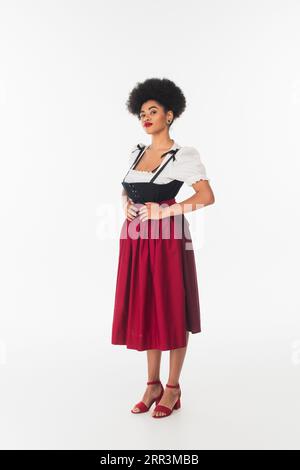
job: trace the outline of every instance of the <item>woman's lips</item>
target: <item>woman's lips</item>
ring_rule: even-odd
[[[153,123],[147,122],[143,125],[146,127],[150,127],[152,124]]]

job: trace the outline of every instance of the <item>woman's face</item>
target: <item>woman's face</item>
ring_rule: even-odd
[[[149,100],[142,104],[141,108],[139,118],[140,116],[140,121],[143,127],[148,134],[153,134],[160,131],[169,126],[166,121],[173,121],[173,112],[169,111],[165,113],[164,109],[157,101],[153,100]]]

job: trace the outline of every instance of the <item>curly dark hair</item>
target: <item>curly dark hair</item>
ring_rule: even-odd
[[[155,100],[163,107],[165,112],[172,110],[174,115],[173,123],[174,119],[179,117],[186,108],[186,99],[181,89],[172,81],[166,78],[158,79],[160,78],[150,78],[142,82],[138,82],[136,86],[132,90],[126,103],[127,108],[129,112],[139,117],[141,106],[147,101],[151,99]]]

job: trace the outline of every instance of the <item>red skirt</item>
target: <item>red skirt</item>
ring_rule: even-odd
[[[126,218],[122,226],[119,244],[119,253],[112,330],[111,343],[115,345],[124,345],[128,348],[140,351],[155,349],[164,351],[187,346],[186,337],[186,330],[195,333],[201,332],[199,299],[196,267],[188,219],[182,214],[161,219],[148,219],[141,222],[139,216],[131,221]],[[170,205],[176,203],[175,198],[159,202]]]

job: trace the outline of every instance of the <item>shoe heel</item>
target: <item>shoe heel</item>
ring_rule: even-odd
[[[175,404],[174,407],[174,409],[179,409],[181,406],[181,402],[180,397]]]

